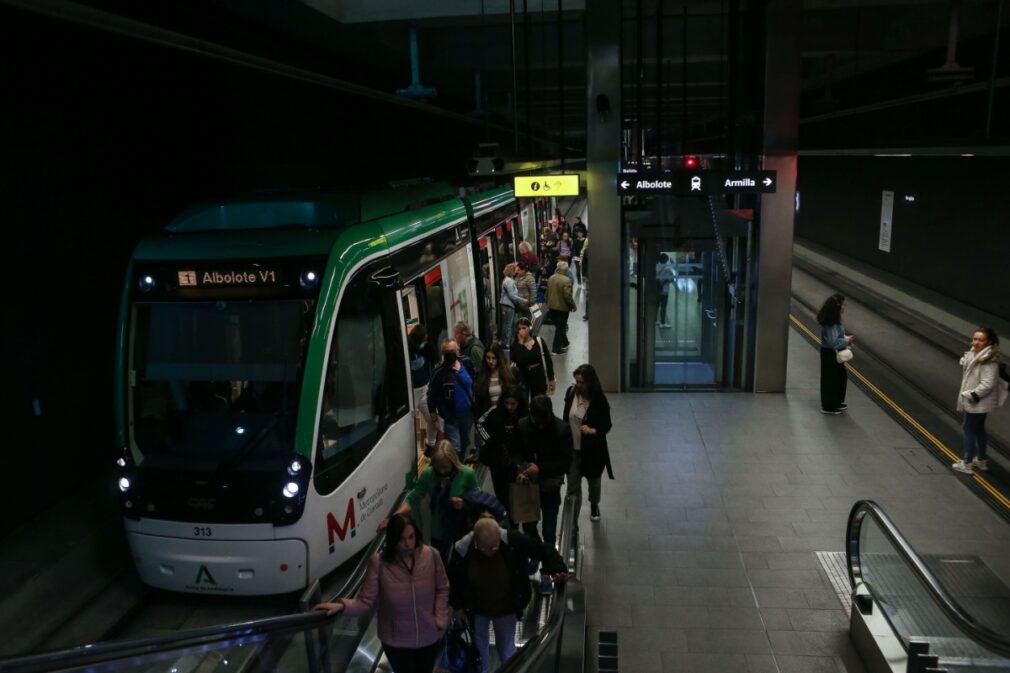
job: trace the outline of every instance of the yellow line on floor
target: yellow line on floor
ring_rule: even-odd
[[[960,456],[951,450],[940,440],[931,433],[918,422],[913,417],[870,381],[850,363],[846,363],[845,367],[869,389],[943,453],[954,461],[959,460]],[[1010,511],[1010,500],[1000,492],[990,483],[976,472],[971,477],[1006,508]],[[794,324],[812,340],[820,346],[821,339],[803,324],[793,313],[788,316]]]

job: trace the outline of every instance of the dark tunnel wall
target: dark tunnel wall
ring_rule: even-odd
[[[115,456],[112,398],[114,331],[125,265],[134,243],[145,233],[161,228],[173,214],[196,199],[268,187],[381,185],[383,180],[422,176],[453,179],[462,176],[470,149],[484,137],[481,128],[373,101],[30,14],[2,8],[0,18],[0,64],[3,86],[0,125],[0,176],[8,281],[5,345],[9,361],[2,400],[7,437],[0,480],[0,532],[17,524],[110,467]]]
[[[1010,294],[1007,290],[1010,256],[1007,188],[1010,181],[1010,161],[1004,157],[800,157],[798,183],[800,209],[796,217],[796,235],[1000,317],[1010,318]],[[890,253],[878,250],[883,189],[895,192]],[[914,204],[905,200],[913,195]]]

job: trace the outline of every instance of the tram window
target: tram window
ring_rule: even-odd
[[[130,409],[134,442],[150,465],[181,469],[207,469],[222,464],[248,467],[266,460],[285,460],[292,451],[304,358],[314,307],[310,301],[165,302],[135,303],[131,350],[132,368],[136,376]]]
[[[367,274],[361,274],[353,281],[343,296],[331,345],[324,387],[317,446],[316,488],[321,493],[330,493],[345,480],[371,451],[387,428],[407,411],[407,384],[402,352],[402,327],[399,323],[395,294],[368,283]]]

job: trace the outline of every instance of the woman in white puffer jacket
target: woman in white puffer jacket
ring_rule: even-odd
[[[973,474],[973,469],[988,470],[986,455],[987,438],[985,422],[988,413],[994,410],[1006,400],[1007,394],[1006,384],[999,376],[998,362],[1000,357],[999,338],[993,328],[981,327],[974,332],[970,349],[960,358],[963,374],[956,409],[964,412],[963,429],[963,458],[952,465],[953,469],[968,474]]]

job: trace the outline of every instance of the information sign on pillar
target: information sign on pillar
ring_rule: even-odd
[[[677,171],[666,173],[644,174],[619,174],[617,179],[618,193],[624,195],[672,194],[681,196],[719,194],[745,194],[774,193],[776,189],[776,171],[738,171],[696,170],[694,171]]]

